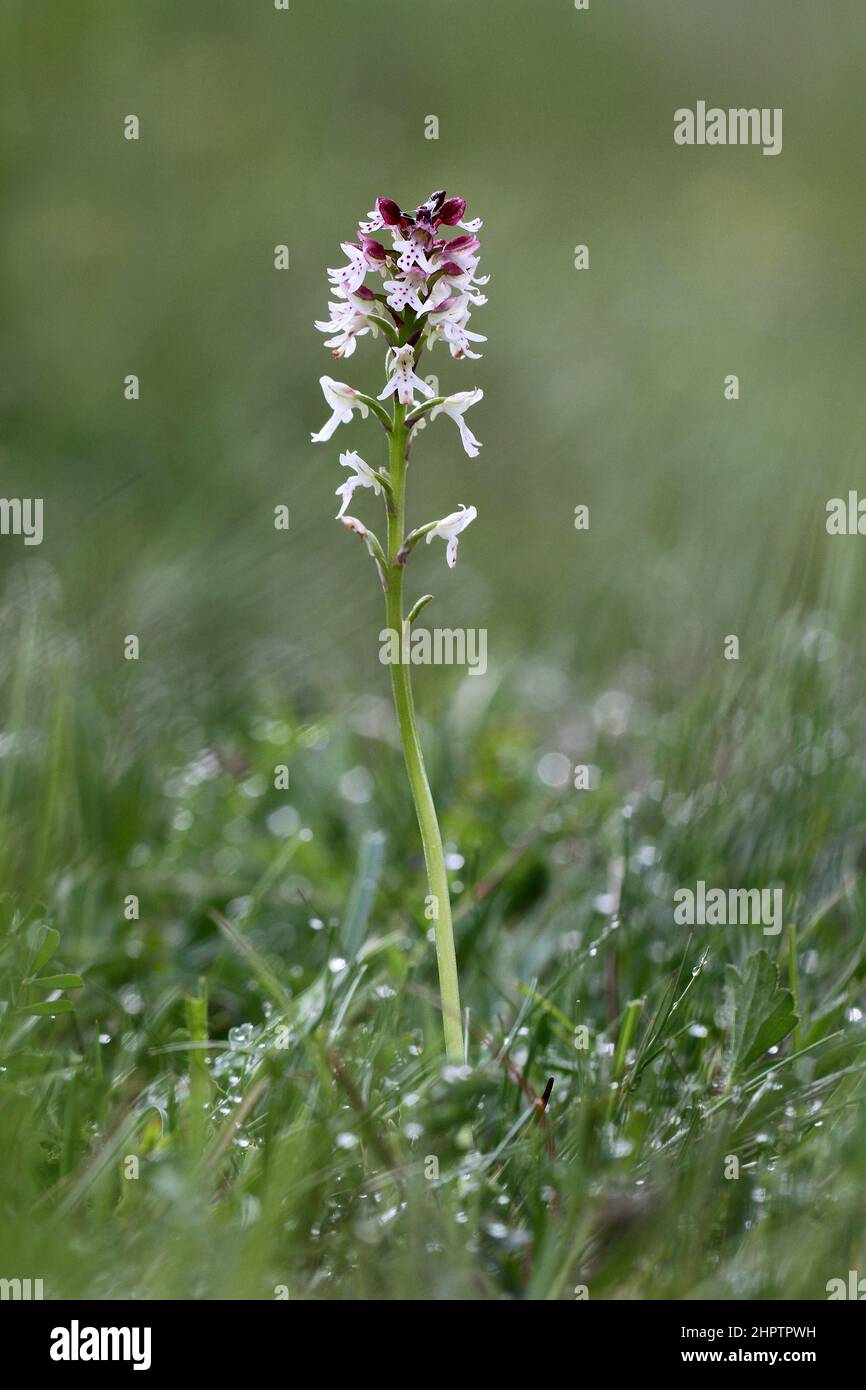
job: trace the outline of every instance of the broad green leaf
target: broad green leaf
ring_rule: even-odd
[[[56,929],[48,927],[31,969],[31,974],[35,975],[55,953],[60,941],[60,934]]]
[[[18,1012],[26,1014],[42,1016],[50,1016],[74,1011],[74,1004],[67,999],[59,999],[54,1001],[38,1003],[21,1008]]]
[[[83,988],[84,980],[76,974],[59,974],[54,976],[31,979],[26,983],[32,986],[43,989],[72,989]]]
[[[791,992],[778,986],[778,970],[765,950],[758,950],[747,960],[744,976],[731,964],[726,969],[726,989],[731,1018],[731,1053],[730,1076],[734,1077],[744,1071],[759,1057],[786,1037],[798,1021]]]

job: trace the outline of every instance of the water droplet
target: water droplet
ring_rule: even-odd
[[[228,1041],[231,1046],[238,1047],[244,1047],[251,1041],[253,1033],[253,1027],[252,1023],[244,1023],[228,1029]]]

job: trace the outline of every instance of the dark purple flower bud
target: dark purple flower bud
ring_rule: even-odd
[[[443,202],[437,213],[437,224],[443,224],[451,226],[458,224],[464,216],[466,208],[466,201],[458,196]]]
[[[377,200],[377,209],[384,223],[389,226],[397,225],[402,220],[403,215],[399,207],[394,201],[387,198],[378,197]]]
[[[373,238],[368,236],[363,236],[361,242],[364,252],[371,259],[377,261],[384,261],[386,257],[386,252],[385,248],[380,242]]]
[[[447,244],[448,252],[468,253],[480,248],[480,241],[474,234],[465,234],[451,240]]]
[[[375,301],[375,295],[366,285],[361,285],[354,292],[354,296],[365,301]]]
[[[416,215],[421,220],[427,220],[421,218],[421,214],[426,212],[432,215],[436,213],[445,198],[445,189],[433,192],[426,201],[416,209]]]

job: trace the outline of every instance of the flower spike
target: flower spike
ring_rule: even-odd
[[[329,292],[328,315],[314,325],[328,336],[325,344],[337,359],[352,357],[361,338],[383,334],[387,342],[385,387],[376,398],[326,376],[319,380],[332,416],[311,440],[325,442],[358,411],[363,419],[372,413],[382,422],[388,442],[388,468],[376,471],[353,449],[340,454],[340,465],[350,473],[335,489],[340,505],[337,520],[362,540],[374,559],[384,593],[388,634],[399,633],[401,659],[391,666],[392,691],[405,762],[423,846],[431,902],[438,906],[434,929],[446,1052],[450,1062],[461,1063],[465,1056],[449,888],[442,838],[426,772],[414,709],[409,653],[412,625],[432,596],[424,593],[404,615],[403,590],[404,568],[421,539],[443,538],[448,568],[455,567],[459,538],[477,515],[475,506],[464,506],[437,521],[406,531],[406,482],[414,439],[441,413],[455,422],[466,454],[475,459],[482,447],[463,417],[484,395],[480,388],[440,396],[421,376],[418,367],[424,349],[445,341],[454,360],[479,358],[474,346],[486,339],[469,326],[474,309],[485,305],[488,276],[478,274],[481,219],[466,219],[466,201],[439,188],[412,211],[380,195],[353,237],[341,243],[346,263],[328,270]],[[386,545],[348,509],[359,489],[383,498],[387,529]]]

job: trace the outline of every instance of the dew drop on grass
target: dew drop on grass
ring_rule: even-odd
[[[231,1046],[236,1047],[244,1047],[251,1041],[253,1034],[253,1027],[252,1023],[243,1023],[228,1030],[228,1041]]]
[[[610,1153],[615,1158],[622,1158],[626,1157],[632,1153],[634,1148],[633,1142],[623,1136],[614,1140],[610,1146]]]
[[[509,1234],[509,1227],[503,1223],[491,1221],[484,1223],[484,1228],[487,1234],[492,1238],[496,1240],[506,1240]]]

